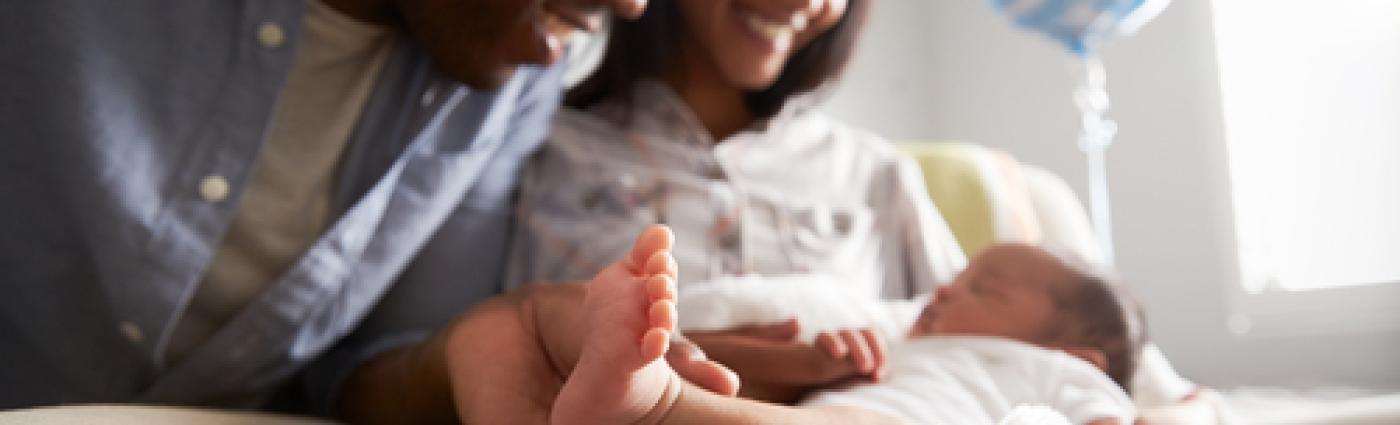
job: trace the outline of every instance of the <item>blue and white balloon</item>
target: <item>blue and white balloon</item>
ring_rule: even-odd
[[[1018,26],[1045,34],[1064,45],[1071,52],[1082,57],[1091,54],[1105,42],[1115,37],[1132,34],[1144,24],[1157,16],[1171,0],[989,0],[994,7],[1010,17]]]
[[[1112,264],[1114,255],[1111,217],[1106,164],[1106,150],[1112,142],[1118,126],[1107,117],[1108,103],[1104,68],[1097,50],[1105,43],[1116,37],[1130,35],[1161,12],[1171,0],[989,0],[994,7],[1011,18],[1018,26],[1045,34],[1064,45],[1080,63],[1081,77],[1074,97],[1081,116],[1081,129],[1078,145],[1086,156],[1090,213],[1104,256],[1105,264]]]

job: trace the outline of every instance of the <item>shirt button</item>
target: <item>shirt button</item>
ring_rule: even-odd
[[[357,246],[365,242],[368,232],[360,229],[359,227],[349,226],[345,232],[343,241],[346,245],[353,246]]]
[[[633,191],[637,189],[639,185],[637,178],[633,175],[629,173],[622,173],[617,177],[617,182],[623,190],[629,191]]]
[[[120,322],[119,328],[121,332],[127,339],[133,343],[141,343],[144,338],[143,333],[139,326],[132,322],[128,321]]]
[[[424,92],[420,98],[420,106],[424,108],[431,107],[435,101],[437,96],[437,88],[430,88]]]
[[[725,250],[731,252],[739,250],[740,240],[739,235],[737,231],[731,231],[719,236],[719,245]]]
[[[257,35],[259,42],[268,48],[275,48],[281,46],[285,40],[285,33],[281,26],[272,22],[264,22],[258,27]]]
[[[726,176],[725,170],[717,163],[709,163],[704,165],[701,174],[706,178],[712,180],[724,180]]]
[[[209,202],[219,202],[225,200],[229,192],[229,185],[226,179],[221,176],[211,175],[202,179],[199,186],[199,191],[202,198]]]

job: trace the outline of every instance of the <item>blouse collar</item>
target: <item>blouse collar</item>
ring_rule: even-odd
[[[649,79],[640,81],[635,84],[629,97],[619,98],[604,102],[592,108],[592,112],[621,127],[632,131],[661,136],[698,145],[716,147],[754,139],[769,139],[776,135],[784,134],[816,114],[818,102],[826,91],[822,89],[792,97],[773,117],[758,121],[717,143],[680,95],[667,84],[659,80]]]

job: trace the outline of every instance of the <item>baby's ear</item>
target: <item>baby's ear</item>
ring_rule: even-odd
[[[1076,346],[1074,347],[1054,347],[1055,349],[1060,350],[1075,357],[1088,362],[1100,369],[1106,372],[1108,369],[1108,364],[1106,356],[1101,350],[1089,347]]]

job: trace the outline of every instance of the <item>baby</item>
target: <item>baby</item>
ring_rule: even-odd
[[[1126,392],[1143,340],[1141,317],[1132,301],[1116,286],[1070,266],[1044,250],[1026,245],[1005,244],[991,247],[973,259],[951,285],[940,287],[915,321],[906,340],[893,345],[886,376],[882,381],[819,394],[803,404],[853,406],[878,411],[912,423],[997,424],[1020,406],[1045,406],[1058,412],[1075,424],[1131,424],[1136,413]]]
[[[997,245],[976,258],[954,283],[938,292],[910,328],[909,337],[893,350],[886,380],[820,394],[798,407],[780,406],[716,395],[682,382],[663,360],[669,335],[676,330],[676,315],[675,269],[669,257],[670,235],[662,229],[645,233],[626,261],[612,265],[589,283],[576,320],[543,320],[520,335],[535,341],[565,379],[548,417],[553,424],[640,423],[684,424],[695,423],[845,424],[856,423],[941,423],[945,424],[1046,423],[1128,424],[1133,418],[1132,405],[1121,385],[1129,380],[1143,332],[1135,309],[1116,288],[1072,268],[1042,250],[1022,245]],[[1015,416],[1024,405],[1052,409],[1047,416]],[[564,311],[575,303],[538,304],[534,311]],[[490,341],[511,328],[484,328]]]

